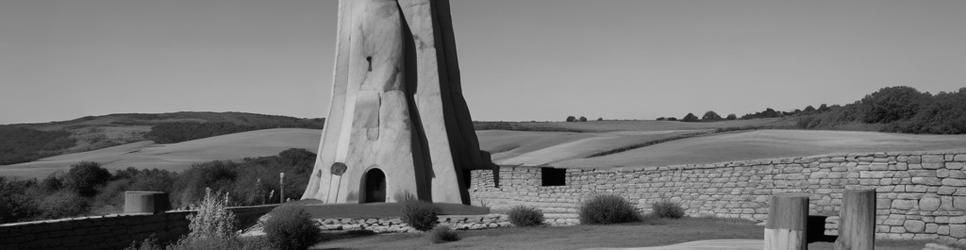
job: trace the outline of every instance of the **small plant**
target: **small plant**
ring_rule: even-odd
[[[436,244],[441,243],[456,241],[460,239],[459,235],[453,230],[449,226],[441,225],[434,228],[429,232],[427,233],[430,240],[431,241]]]
[[[207,189],[203,199],[196,209],[196,214],[186,216],[190,222],[189,226],[190,232],[187,238],[204,238],[213,237],[226,238],[234,236],[235,232],[236,218],[234,214],[226,209],[226,205],[228,202],[228,195],[226,194],[223,199],[219,199],[220,194],[212,194],[211,189]]]
[[[675,219],[682,218],[685,214],[684,209],[678,204],[673,202],[667,201],[660,201],[652,204],[652,214],[660,218],[668,218]]]
[[[543,224],[544,218],[543,212],[538,209],[531,207],[520,205],[512,207],[508,212],[509,219],[512,224],[516,226],[521,227],[535,226]]]
[[[264,225],[264,230],[269,242],[278,249],[286,250],[305,249],[317,242],[320,238],[320,228],[311,220],[311,215],[299,207],[291,206],[280,206],[273,210]]]
[[[416,201],[406,202],[403,208],[402,220],[414,228],[421,231],[426,231],[432,229],[437,222],[440,209],[431,203]]]
[[[581,223],[586,224],[607,224],[631,222],[640,221],[641,217],[632,204],[622,197],[615,195],[597,195],[586,201],[580,207],[579,215]]]

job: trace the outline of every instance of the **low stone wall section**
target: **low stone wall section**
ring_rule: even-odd
[[[533,206],[543,210],[550,225],[569,225],[578,223],[578,203],[595,194],[616,194],[627,198],[645,213],[650,212],[650,203],[666,200],[682,204],[689,216],[713,216],[763,221],[767,218],[770,196],[781,193],[806,193],[810,195],[810,215],[827,215],[827,234],[835,235],[843,190],[848,189],[877,189],[877,237],[892,239],[939,239],[966,242],[966,151],[935,152],[891,152],[835,154],[719,163],[613,169],[567,169],[564,186],[541,186],[541,167],[501,167],[496,170],[474,170],[471,174],[470,195],[473,205],[486,206],[498,211],[517,205]]]
[[[185,218],[195,211],[169,211],[164,213],[154,214],[121,214],[26,222],[5,224],[0,224],[0,249],[122,249],[128,246],[133,242],[143,240],[152,235],[162,242],[174,241],[187,233],[189,221]],[[233,207],[229,208],[243,225],[255,223],[259,217],[271,211],[276,205]]]
[[[333,218],[315,219],[323,230],[332,231],[347,231],[368,230],[378,233],[392,233],[419,232],[407,224],[398,217],[387,217],[385,218]],[[485,215],[440,215],[438,219],[439,225],[445,225],[457,230],[473,230],[490,228],[507,227],[513,226],[508,219],[507,215],[501,214],[487,214]]]

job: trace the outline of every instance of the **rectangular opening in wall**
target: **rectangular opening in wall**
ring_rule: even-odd
[[[547,167],[542,167],[541,172],[542,186],[562,186],[566,185],[566,169],[562,169]]]

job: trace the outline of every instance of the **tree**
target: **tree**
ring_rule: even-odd
[[[655,120],[659,121],[663,121],[667,119],[664,117],[659,117]]]
[[[597,118],[597,121],[601,121],[605,120],[601,117]]]
[[[736,114],[732,114],[734,113],[730,114],[729,114],[726,119],[727,120],[737,120],[737,118]]]
[[[672,121],[678,121],[678,119],[674,117],[670,117],[665,120]]]
[[[576,117],[572,116],[568,116],[566,119],[566,122],[574,122],[576,121]]]
[[[715,121],[722,120],[722,119],[716,112],[712,111],[707,111],[703,116],[701,120],[704,121]]]
[[[696,116],[692,113],[688,113],[683,119],[682,117],[682,121],[687,122],[694,122],[699,121],[698,117]]]
[[[586,117],[582,116],[579,118],[580,123],[581,122],[587,122],[588,120]]]
[[[830,108],[825,104],[821,104],[819,108],[816,110],[819,112],[825,112],[829,110]]]
[[[857,103],[858,109],[862,115],[861,116],[862,121],[868,123],[885,123],[912,118],[918,112],[920,107],[932,96],[927,93],[922,93],[911,87],[901,86],[891,87],[883,88],[865,97]]]
[[[82,196],[90,197],[96,194],[96,188],[108,182],[111,177],[111,173],[107,170],[101,167],[99,163],[93,162],[81,162],[71,166],[65,176],[65,186],[72,189]]]
[[[814,106],[808,105],[803,111],[807,114],[815,112],[817,110],[813,107]]]

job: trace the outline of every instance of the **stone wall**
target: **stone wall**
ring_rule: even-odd
[[[153,214],[121,214],[26,222],[5,224],[0,224],[0,249],[121,249],[128,246],[134,241],[140,241],[153,234],[162,242],[175,240],[188,232],[188,221],[185,217],[194,211],[170,211],[165,213]],[[263,206],[235,207],[229,208],[243,225],[256,222],[259,217],[271,211],[276,205],[267,205]]]
[[[389,217],[387,218],[333,218],[315,219],[323,230],[339,231],[368,230],[378,233],[405,232],[419,232],[407,224],[397,217]],[[457,230],[471,230],[512,226],[506,215],[500,214],[489,214],[485,215],[440,215],[438,219],[439,225],[445,225]]]
[[[810,213],[814,215],[828,215],[826,234],[836,235],[838,216],[843,189],[872,188],[877,189],[877,237],[893,239],[940,239],[966,241],[966,151],[951,152],[911,152],[839,154],[717,163],[619,169],[566,169],[565,186],[541,186],[541,167],[502,167],[497,170],[473,170],[470,191],[473,205],[489,206],[497,211],[519,204],[537,207],[545,212],[549,224],[566,225],[578,223],[577,211],[579,202],[596,193],[613,193],[627,198],[643,212],[649,212],[651,203],[662,200],[668,200],[681,204],[690,216],[714,216],[764,221],[767,217],[770,196],[779,193],[810,193]]]

